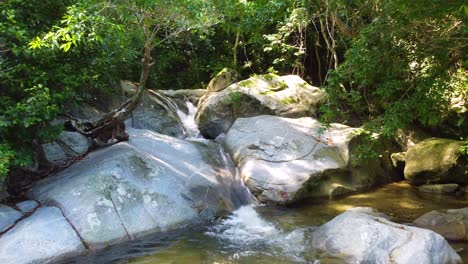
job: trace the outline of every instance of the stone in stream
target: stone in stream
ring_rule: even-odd
[[[328,129],[324,129],[318,121],[312,118],[302,118],[294,119],[271,116],[259,116],[248,118],[238,118],[225,137],[223,143],[237,165],[242,178],[253,194],[263,202],[269,202],[283,204],[291,203],[309,197],[333,197],[361,190],[365,190],[377,185],[391,182],[398,179],[398,175],[391,164],[389,148],[381,153],[382,157],[377,157],[359,161],[355,157],[356,149],[363,144],[358,129],[339,124],[332,124]]]
[[[227,132],[237,118],[244,117],[249,117],[261,115],[273,115],[287,117],[292,117],[315,116],[318,108],[325,99],[325,92],[321,89],[308,84],[298,76],[293,75],[283,76],[279,76],[272,74],[266,74],[252,77],[248,79],[233,84],[219,92],[212,92],[200,100],[199,107],[196,118],[197,123],[200,131],[204,137],[212,139],[216,138],[219,134]]]
[[[418,191],[423,192],[429,193],[446,194],[454,193],[459,189],[459,185],[457,184],[427,184],[417,187]]]
[[[449,264],[462,263],[460,256],[455,252],[443,237],[432,231],[420,228],[398,224],[390,221],[373,213],[369,214],[368,208],[355,208],[340,215],[314,230],[311,234],[311,246],[313,250],[324,251],[332,255],[339,256],[347,261],[345,263],[385,263],[408,264],[418,263],[419,264]]]
[[[32,215],[22,220],[6,233],[0,237],[0,263],[5,264],[49,263],[63,258],[75,256],[84,252],[85,248],[80,239],[72,227],[63,216],[61,210],[55,207],[41,207],[35,211]]]
[[[54,176],[38,183],[27,195],[42,203],[51,203],[60,207],[65,215],[89,248],[100,248],[108,245],[142,236],[146,234],[174,229],[235,208],[250,201],[250,196],[240,180],[235,178],[235,168],[222,153],[220,146],[209,142],[190,142],[154,133],[147,130],[127,129],[131,140],[127,143],[120,143],[89,154],[86,158]]]
[[[435,210],[425,214],[416,219],[413,223],[416,226],[423,228],[429,229],[439,234],[447,239],[451,240],[462,241],[468,241],[468,207],[460,209]]]
[[[404,171],[405,178],[413,184],[438,183],[447,183],[468,184],[468,157],[462,154],[460,150],[464,142],[460,141],[440,138],[429,138],[409,148],[405,156],[406,165]]]
[[[22,213],[8,206],[1,204],[0,205],[0,233],[4,232],[7,229],[14,225],[16,221],[20,219],[23,215]]]

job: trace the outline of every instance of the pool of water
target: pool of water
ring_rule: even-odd
[[[423,194],[419,193],[406,183],[394,183],[367,193],[354,195],[339,200],[327,201],[306,201],[293,208],[270,207],[266,206],[244,207],[223,219],[219,219],[204,227],[196,227],[173,232],[162,236],[157,234],[138,241],[112,247],[106,250],[86,255],[72,261],[70,263],[125,263],[140,264],[161,263],[266,263],[270,264],[279,263],[344,263],[342,259],[332,257],[319,252],[312,252],[308,248],[307,233],[314,227],[322,224],[330,220],[337,215],[352,207],[365,206],[372,207],[391,216],[395,222],[404,223],[409,223],[419,216],[432,210],[468,207],[468,200],[464,197],[458,197],[446,195]],[[466,248],[459,253],[468,264],[468,243],[451,243],[456,250]]]

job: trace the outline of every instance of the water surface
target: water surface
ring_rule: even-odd
[[[468,207],[468,200],[463,197],[458,197],[447,195],[421,194],[409,185],[405,183],[394,183],[367,193],[354,195],[339,200],[327,201],[307,201],[293,208],[283,208],[262,206],[252,207],[244,207],[223,219],[219,219],[206,226],[177,231],[162,236],[156,235],[137,241],[118,246],[74,260],[73,263],[121,263],[144,264],[157,263],[166,264],[223,263],[264,263],[268,264],[285,263],[343,263],[344,260],[318,252],[312,252],[308,248],[307,233],[314,227],[322,224],[330,220],[337,215],[352,207],[365,206],[372,207],[391,216],[395,222],[404,223],[409,223],[419,216],[432,210]],[[455,249],[466,248],[459,253],[468,264],[468,243],[451,243]]]

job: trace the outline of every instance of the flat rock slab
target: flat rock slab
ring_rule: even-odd
[[[443,237],[432,231],[415,227],[407,226],[391,222],[385,218],[374,214],[370,214],[366,209],[362,211],[357,209],[346,212],[336,217],[322,226],[313,231],[311,235],[311,245],[314,250],[324,251],[332,255],[339,256],[345,259],[347,263],[368,263],[427,264],[462,263],[460,256],[455,252]]]
[[[34,214],[22,220],[0,238],[0,263],[5,264],[47,263],[59,260],[63,258],[77,255],[84,252],[85,248],[80,239],[72,227],[63,216],[61,210],[55,207],[43,207],[36,210]]]
[[[0,233],[5,231],[7,229],[14,225],[15,222],[20,219],[23,215],[22,213],[8,206],[0,204]]]

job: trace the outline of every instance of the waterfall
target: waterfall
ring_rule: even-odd
[[[176,112],[179,118],[179,119],[185,130],[186,136],[189,138],[201,138],[201,135],[199,130],[195,121],[195,116],[197,112],[197,109],[188,99],[185,103],[188,110],[187,114],[182,111],[178,108],[177,108]]]

